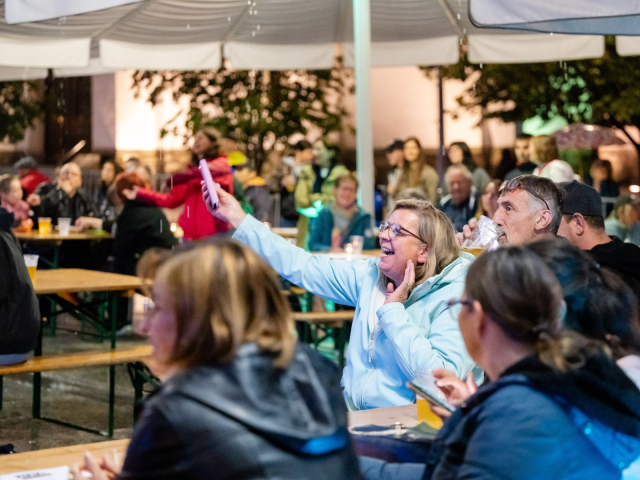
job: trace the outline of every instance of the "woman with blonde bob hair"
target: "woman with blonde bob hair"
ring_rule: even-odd
[[[120,479],[231,479],[242,480],[271,478],[292,479],[358,479],[358,468],[347,430],[347,417],[339,386],[339,371],[333,363],[303,345],[296,344],[293,322],[287,302],[281,294],[276,274],[251,250],[232,240],[223,240],[173,256],[155,253],[145,255],[139,266],[143,278],[154,279],[153,304],[142,327],[153,348],[153,359],[164,372],[162,388],[146,401],[141,418],[136,426],[121,470],[110,459],[99,464],[87,456],[85,466],[96,480],[107,479],[108,469]],[[82,478],[76,469],[76,479]]]
[[[287,280],[318,296],[356,308],[342,381],[344,398],[350,410],[354,410],[410,404],[415,401],[415,395],[405,384],[423,371],[438,368],[452,369],[460,378],[465,378],[474,366],[464,347],[457,322],[448,315],[446,304],[449,297],[462,294],[466,272],[473,259],[471,255],[460,252],[451,222],[427,200],[405,200],[397,202],[389,218],[380,224],[381,257],[377,258],[346,260],[332,260],[326,256],[314,255],[291,245],[257,220],[245,214],[235,199],[218,188],[220,207],[213,211],[205,188],[205,199],[211,212],[237,229],[234,238],[250,246]]]

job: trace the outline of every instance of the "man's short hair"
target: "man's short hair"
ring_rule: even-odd
[[[293,150],[296,151],[302,151],[313,148],[312,144],[306,140],[300,140],[293,146]]]
[[[588,215],[586,216],[582,215],[584,219],[586,224],[591,228],[595,230],[604,230],[605,228],[604,218],[601,216],[596,216]],[[563,217],[567,223],[572,222],[574,214],[562,214]]]
[[[532,138],[533,137],[529,134],[525,133],[521,133],[516,136],[516,140],[528,140]]]
[[[463,174],[465,178],[472,182],[473,182],[473,175],[469,169],[465,165],[461,164],[453,164],[446,169],[445,176],[445,183],[449,184],[449,178],[451,174],[457,171]]]
[[[385,153],[389,154],[397,150],[403,150],[404,146],[404,142],[401,140],[395,139],[397,140],[392,141],[385,149]]]
[[[554,182],[550,179],[533,175],[522,175],[511,181],[513,181],[517,179],[521,184],[529,195],[530,205],[534,204],[542,208],[546,207],[540,198],[547,203],[548,207],[552,214],[552,220],[546,230],[556,236],[562,219],[563,199],[562,192]],[[501,192],[500,197],[509,192],[506,189]]]

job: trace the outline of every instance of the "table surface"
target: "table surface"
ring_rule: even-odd
[[[124,454],[129,443],[128,439],[110,441],[55,448],[3,456],[0,462],[0,474],[5,474],[28,470],[43,469],[76,464],[81,462],[84,452],[90,451],[96,458],[101,458],[106,453],[118,452]],[[407,427],[411,427],[417,425],[415,404],[398,407],[392,407],[354,412],[349,412],[349,426],[357,426],[371,424],[386,426],[401,422]]]
[[[298,229],[295,227],[274,227],[270,229],[274,233],[280,236],[287,238],[294,238],[296,237],[298,233]]]
[[[97,291],[128,291],[133,290],[142,286],[142,281],[137,277],[126,275],[80,269],[55,269],[51,270],[37,270],[34,282],[34,289],[37,294],[71,293]]]
[[[110,234],[106,233],[98,235],[82,232],[70,232],[68,236],[62,236],[57,232],[52,230],[48,235],[40,235],[37,229],[30,232],[16,232],[15,235],[19,240],[23,241],[58,242],[68,240],[104,240],[113,238]]]

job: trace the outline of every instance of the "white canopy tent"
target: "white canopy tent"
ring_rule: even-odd
[[[546,0],[542,2],[535,0],[469,0],[469,16],[474,25],[481,28],[501,28],[537,32],[588,35],[616,35],[616,48],[619,55],[640,55],[640,2],[636,0]]]
[[[132,68],[152,70],[190,70],[219,68],[224,57],[237,69],[319,69],[332,67],[337,49],[342,49],[346,65],[355,65],[356,77],[357,144],[358,170],[364,207],[373,211],[373,167],[372,122],[370,112],[369,70],[372,66],[437,65],[456,63],[459,58],[459,46],[465,37],[469,47],[469,59],[475,63],[513,63],[566,60],[598,57],[604,54],[604,38],[600,36],[545,35],[474,27],[468,17],[468,0],[46,0],[0,0],[0,79],[45,78],[47,68],[53,68],[56,76],[88,75]],[[512,0],[480,0],[503,4],[528,3]]]

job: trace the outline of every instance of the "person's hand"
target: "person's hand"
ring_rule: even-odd
[[[123,196],[129,200],[134,200],[137,198],[137,194],[140,188],[136,185],[134,185],[132,189],[124,189],[122,192]]]
[[[118,454],[114,454],[111,458],[107,454],[100,463],[87,451],[84,456],[84,465],[75,465],[70,468],[70,470],[73,480],[84,480],[87,478],[81,473],[84,471],[89,472],[94,480],[110,480],[115,478],[120,472],[122,463]]]
[[[32,207],[36,207],[40,205],[41,203],[41,198],[38,194],[33,193],[28,196],[26,200],[28,204]]]
[[[455,237],[460,247],[464,241],[472,236],[473,232],[477,227],[477,220],[473,217],[468,223],[468,225],[463,226],[463,231],[460,233],[456,233]]]
[[[102,219],[92,217],[84,216],[79,218],[75,221],[75,225],[84,229],[93,229],[102,230],[103,224]]]
[[[393,184],[388,184],[387,187],[387,193],[390,195],[394,195],[396,191],[396,188],[397,186]]]
[[[289,174],[283,177],[281,181],[281,185],[286,188],[293,187],[295,186],[295,178],[293,175]]]
[[[202,184],[203,199],[209,212],[214,216],[222,220],[231,224],[233,228],[238,228],[247,215],[242,209],[241,205],[233,196],[222,189],[219,184],[216,183],[216,190],[219,200],[219,207],[214,210],[208,190],[204,181],[200,183]]]
[[[331,251],[333,251],[337,252],[342,251],[341,245],[342,241],[342,238],[339,231],[335,230],[332,235],[331,246]]]
[[[384,304],[392,303],[395,302],[404,303],[410,294],[415,282],[415,268],[412,260],[408,260],[403,281],[395,290],[393,284],[389,283],[387,286],[387,295]]]
[[[69,195],[72,193],[74,189],[72,185],[68,180],[64,179],[59,181],[58,186]]]
[[[478,390],[472,375],[469,373],[466,383],[456,377],[454,373],[445,369],[432,369],[433,374],[436,379],[435,383],[445,395],[448,402],[452,405],[457,407],[465,401]]]

